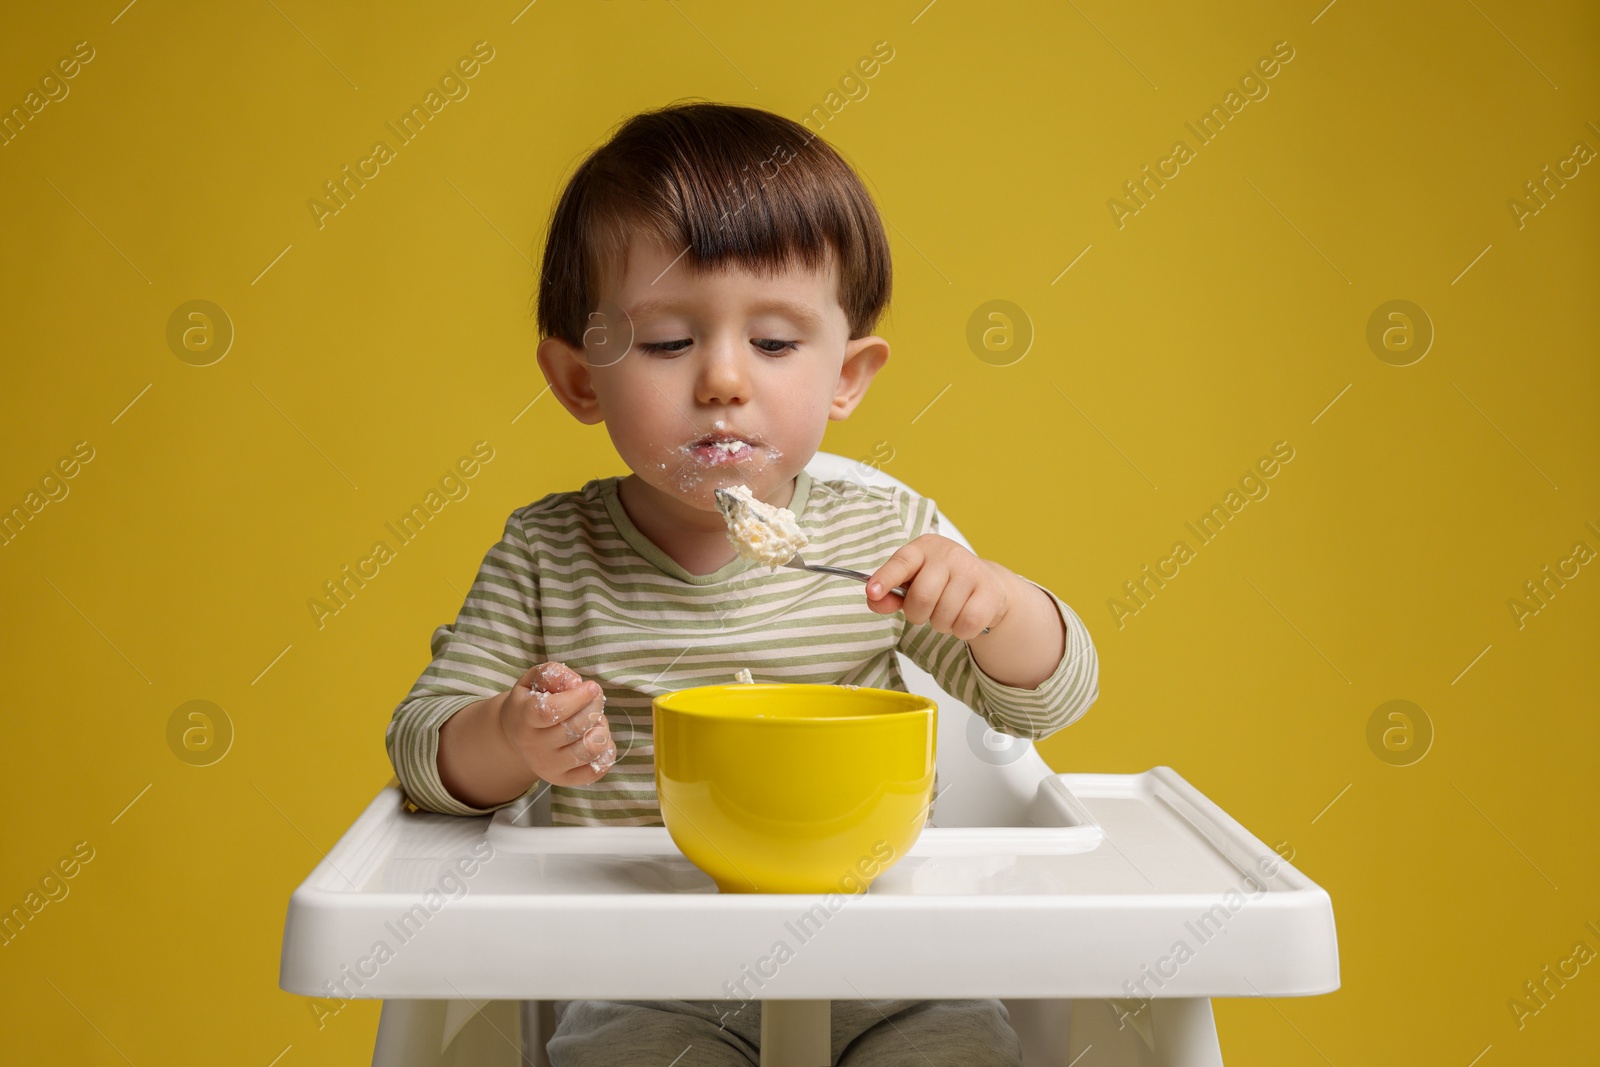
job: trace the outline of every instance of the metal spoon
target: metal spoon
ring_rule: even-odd
[[[806,564],[798,553],[780,566],[788,568],[798,569],[856,579],[866,582],[872,575],[845,568],[822,565]],[[904,587],[898,586],[888,591],[904,598],[907,594]],[[991,630],[986,626],[979,634],[988,634]]]
[[[736,513],[743,517],[752,517],[764,523],[768,522],[768,518],[749,506],[747,502],[718,487],[714,492],[718,507],[732,527]],[[859,580],[864,583],[870,580],[870,574],[851,569],[826,565],[810,564],[797,552],[779,566]],[[903,586],[896,586],[888,591],[904,598],[908,593]],[[981,633],[988,633],[990,629],[986,627]]]
[[[797,569],[855,579],[865,582],[871,578],[870,574],[846,568],[824,565],[809,564],[805,562],[800,554],[796,553],[793,557],[779,566],[787,568]],[[888,591],[904,598],[907,594],[905,587],[897,586]]]

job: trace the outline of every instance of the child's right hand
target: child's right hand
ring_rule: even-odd
[[[539,778],[554,785],[571,786],[592,784],[604,775],[616,761],[616,751],[603,710],[604,696],[599,685],[558,662],[545,662],[532,667],[501,699],[497,715],[502,732]]]

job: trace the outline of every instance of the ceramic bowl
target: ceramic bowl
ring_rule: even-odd
[[[817,684],[757,684],[710,685],[682,690],[653,699],[655,779],[662,817],[675,844],[725,892],[808,893],[858,893],[903,856],[923,829],[934,783],[937,705],[931,699],[902,691]]]

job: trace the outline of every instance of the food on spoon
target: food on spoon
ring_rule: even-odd
[[[736,683],[743,684],[753,684],[754,680],[751,672],[749,668],[742,668],[735,674],[734,679]]]
[[[767,565],[773,569],[789,561],[807,542],[807,538],[799,528],[794,515],[789,509],[776,507],[754,497],[752,490],[746,484],[715,490],[717,505],[726,520],[728,537],[740,556]]]

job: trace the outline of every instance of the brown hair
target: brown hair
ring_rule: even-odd
[[[551,216],[536,297],[538,330],[580,347],[587,317],[598,305],[604,271],[622,269],[630,236],[643,232],[670,247],[688,249],[678,264],[697,272],[728,264],[766,275],[799,263],[806,269],[825,269],[830,253],[839,266],[839,302],[847,316],[851,339],[869,334],[888,303],[892,279],[890,253],[880,217],[860,177],[835,150],[800,123],[757,108],[692,101],[643,112],[625,121],[606,143],[591,153],[570,178]]]

